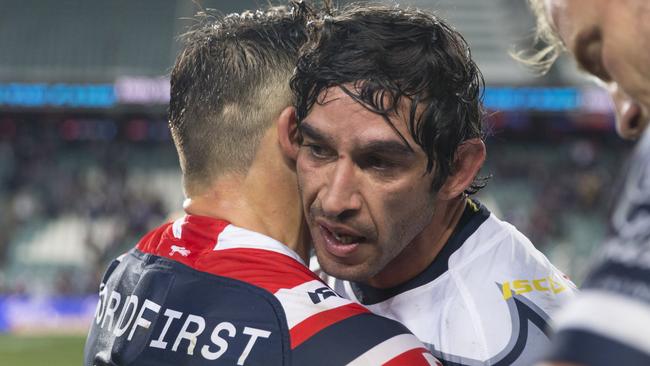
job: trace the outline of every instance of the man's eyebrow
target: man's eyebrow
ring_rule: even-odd
[[[368,154],[375,153],[387,153],[393,155],[400,155],[406,157],[410,156],[416,153],[408,146],[399,141],[383,140],[376,140],[368,143],[359,149],[360,153]]]
[[[302,136],[306,137],[312,140],[318,141],[331,142],[331,138],[325,136],[325,134],[320,131],[316,128],[310,125],[308,121],[304,120],[298,127],[298,129]]]
[[[407,145],[400,141],[390,140],[374,140],[365,144],[358,149],[358,153],[364,154],[381,153],[386,153],[404,156],[410,156],[416,153]],[[327,136],[316,128],[312,126],[305,120],[299,125],[298,129],[303,136],[315,141],[327,143],[331,145],[334,142],[331,137]]]

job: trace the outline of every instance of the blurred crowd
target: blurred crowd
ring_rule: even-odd
[[[160,193],[129,184],[129,178],[138,173],[138,166],[149,160],[156,166],[152,169],[163,169],[165,163],[158,160],[171,156],[170,166],[175,164],[173,146],[167,143],[141,141],[137,143],[123,139],[107,141],[71,141],[61,138],[59,123],[46,123],[41,126],[22,126],[0,140],[0,213],[0,293],[21,293],[30,291],[31,283],[25,283],[28,279],[13,275],[12,269],[30,261],[18,257],[16,249],[48,224],[65,217],[81,218],[88,229],[83,232],[69,232],[70,236],[81,235],[86,248],[80,255],[84,256],[81,266],[61,265],[48,280],[52,293],[63,294],[94,293],[107,262],[129,248],[145,232],[165,219],[169,212]],[[99,235],[94,229],[96,222],[111,222],[110,230],[102,230]],[[53,242],[47,245],[66,247],[60,242]]]
[[[181,207],[180,176],[174,149],[168,138],[134,140],[117,133],[112,139],[66,139],[63,123],[45,122],[41,124],[31,121],[12,129],[9,134],[0,121],[0,266],[0,293],[30,293],[33,288],[33,278],[24,278],[17,267],[30,266],[29,261],[18,257],[17,247],[28,243],[31,236],[51,223],[66,217],[80,218],[87,230],[68,233],[85,244],[80,264],[54,266],[55,270],[44,271],[47,290],[54,294],[78,294],[95,293],[104,268],[111,259],[132,247],[144,233],[174,215]],[[500,134],[488,139],[488,159],[482,173],[492,178],[478,198],[503,219],[515,225],[564,270],[580,279],[587,257],[607,232],[604,224],[621,163],[630,148],[609,135],[582,136],[561,142],[545,139],[526,139]],[[173,181],[160,189],[153,189],[158,171],[169,172]],[[53,241],[47,245],[64,246],[62,242]]]

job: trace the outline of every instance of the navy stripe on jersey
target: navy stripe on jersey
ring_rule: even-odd
[[[447,242],[431,264],[422,272],[410,280],[398,286],[386,289],[380,289],[361,283],[351,283],[351,286],[358,300],[365,305],[372,305],[384,301],[397,295],[423,285],[432,281],[447,271],[449,267],[449,259],[453,253],[459,249],[467,239],[471,235],[484,223],[490,215],[489,209],[477,202],[469,199],[463,213],[454,231]]]
[[[347,364],[376,345],[392,337],[397,335],[410,333],[402,324],[373,314],[368,313],[352,317],[339,322],[321,331],[293,350],[293,364],[298,365],[324,366],[341,365]]]
[[[608,261],[600,264],[595,270],[591,272],[584,284],[582,289],[602,289],[627,296],[650,303],[650,269],[643,268],[632,266],[618,262]]]
[[[545,360],[552,361],[556,361],[569,362],[594,366],[609,366],[613,365],[640,366],[650,365],[650,355],[611,339],[592,333],[585,331],[572,329],[559,331],[554,337],[553,347],[549,355]]]

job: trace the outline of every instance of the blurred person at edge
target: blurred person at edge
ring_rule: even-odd
[[[442,362],[451,365],[476,365],[529,364],[538,360],[544,346],[550,344],[546,327],[548,316],[574,295],[575,287],[517,229],[493,216],[486,207],[467,196],[485,185],[485,180],[475,178],[486,156],[482,135],[483,110],[481,101],[482,77],[462,36],[440,18],[421,10],[363,3],[347,7],[336,15],[310,24],[310,38],[298,62],[291,85],[297,100],[298,134],[284,153],[297,161],[297,172],[305,213],[319,265],[330,276],[336,291],[369,307],[374,312],[396,320],[407,326]]]
[[[646,0],[528,0],[537,18],[537,39],[547,46],[532,54],[519,54],[518,58],[529,65],[548,69],[562,52],[566,51],[572,55],[579,67],[610,93],[616,111],[616,131],[624,139],[639,139],[628,164],[609,223],[611,231],[585,282],[581,294],[557,315],[554,322],[559,330],[545,359],[552,365],[650,365],[650,133],[646,127],[650,118],[650,3]]]
[[[110,265],[100,286],[100,300],[84,351],[85,365],[433,365],[439,364],[417,338],[398,322],[374,315],[360,305],[336,295],[306,265],[308,242],[296,183],[295,162],[282,157],[278,136],[295,116],[289,82],[298,54],[298,49],[306,39],[305,23],[317,15],[303,2],[294,2],[289,6],[218,17],[203,16],[203,21],[185,36],[185,45],[174,66],[171,77],[170,126],[182,168],[186,215],[147,234],[135,247]]]

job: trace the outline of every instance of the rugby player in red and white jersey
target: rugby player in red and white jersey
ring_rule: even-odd
[[[296,117],[288,82],[297,57],[298,49],[305,39],[305,23],[314,14],[303,2],[293,4],[290,9],[278,8],[206,19],[186,36],[185,46],[175,64],[171,79],[170,127],[179,155],[186,197],[184,217],[151,231],[134,248],[111,264],[100,286],[100,299],[85,348],[84,365],[436,365],[437,361],[404,326],[395,321],[374,315],[362,306],[338,296],[305,266],[308,250],[293,162],[282,157],[278,133],[293,133],[286,128]]]
[[[338,15],[314,23],[313,36],[304,48],[291,84],[297,99],[299,137],[285,154],[297,159],[297,173],[307,219],[321,268],[334,278],[334,290],[369,307],[373,311],[401,322],[417,335],[444,365],[529,365],[539,357],[549,342],[547,323],[551,313],[574,295],[575,287],[515,227],[498,219],[479,203],[466,197],[485,184],[475,178],[487,154],[482,139],[482,78],[461,35],[446,22],[425,11],[365,3],[342,10]]]

